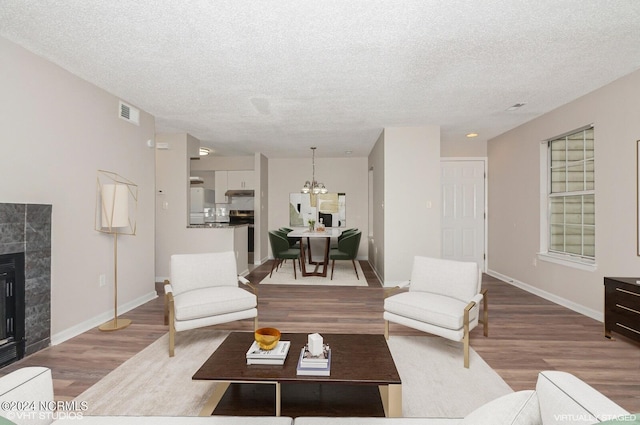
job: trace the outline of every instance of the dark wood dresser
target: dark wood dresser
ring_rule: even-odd
[[[640,285],[638,282],[640,278],[630,278],[604,277],[605,293],[605,305],[604,318],[605,336],[611,339],[611,331],[615,332],[637,341],[640,341]]]

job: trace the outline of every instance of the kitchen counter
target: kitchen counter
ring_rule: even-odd
[[[189,228],[205,228],[209,229],[232,228],[247,226],[249,225],[247,224],[239,224],[219,223],[208,223],[204,224],[191,224],[186,227]]]
[[[248,236],[250,228],[248,224],[210,223],[204,224],[191,224],[186,226],[181,232],[177,234],[179,237],[174,238],[170,241],[175,247],[173,252],[181,254],[233,251],[236,253],[236,259],[239,275],[244,275],[248,274]]]

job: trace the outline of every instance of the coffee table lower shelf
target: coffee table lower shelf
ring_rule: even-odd
[[[258,381],[226,382],[217,382],[213,393],[200,412],[199,416],[210,416],[214,414],[227,415],[237,415],[239,411],[244,415],[251,416],[270,415],[281,416],[283,407],[283,394],[286,398],[285,407],[285,416],[373,416],[402,417],[402,394],[401,385],[396,384],[373,386],[328,384],[324,383],[287,383]],[[264,388],[270,385],[274,386],[274,391]],[[344,400],[350,400],[349,406],[345,406]]]

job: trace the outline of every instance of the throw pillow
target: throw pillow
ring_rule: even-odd
[[[539,405],[535,391],[529,390],[516,392],[503,396],[488,403],[480,407],[465,417],[460,424],[479,425],[542,425],[539,409]]]

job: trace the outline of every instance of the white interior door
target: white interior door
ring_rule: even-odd
[[[441,244],[442,258],[461,261],[476,261],[483,272],[485,268],[485,162],[481,160],[454,160],[454,161],[441,161],[442,209],[442,219],[441,223],[442,231]]]

